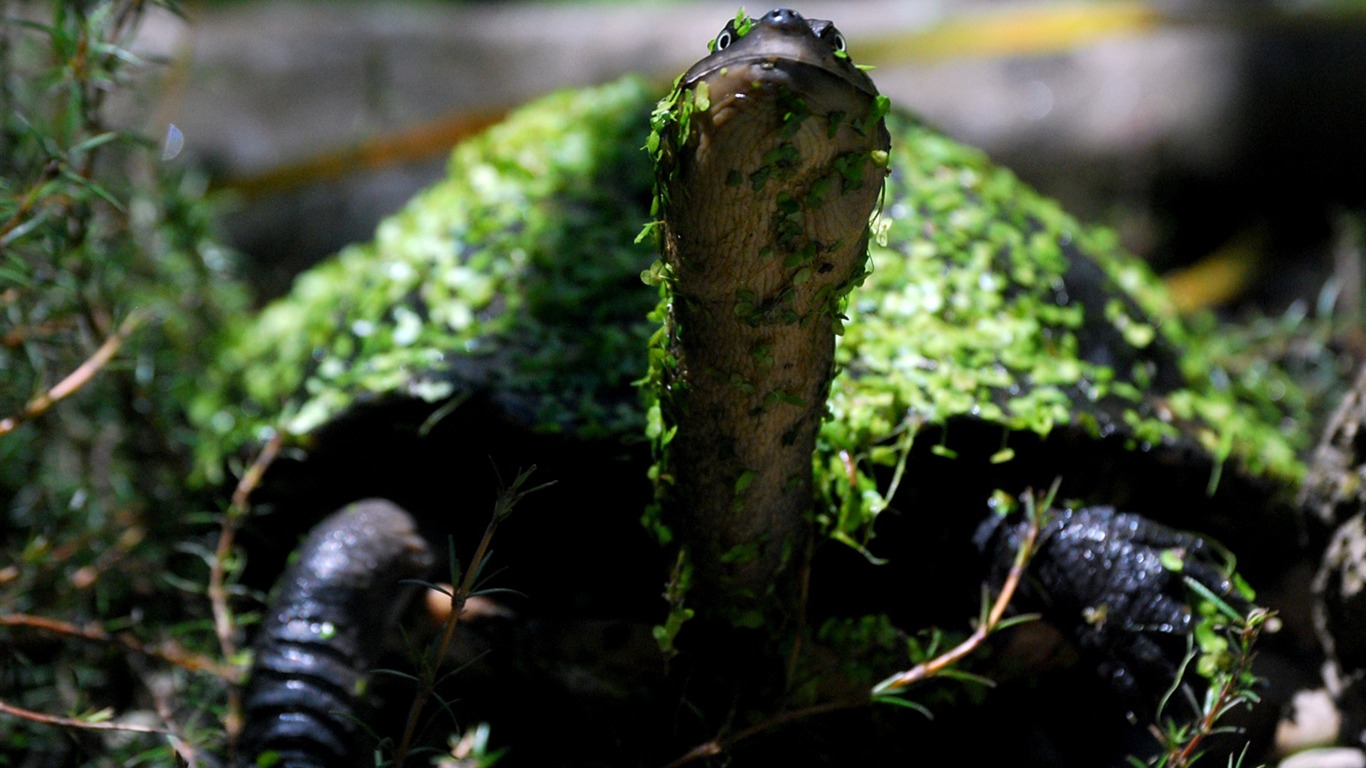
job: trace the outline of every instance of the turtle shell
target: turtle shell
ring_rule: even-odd
[[[651,167],[644,145],[656,93],[639,79],[547,96],[454,150],[447,177],[381,224],[373,242],[354,246],[299,277],[290,294],[231,330],[192,414],[205,432],[199,470],[211,483],[273,433],[293,449],[270,470],[256,501],[333,509],[352,499],[379,494],[421,508],[416,497],[448,499],[457,482],[492,487],[483,458],[542,465],[564,460],[557,477],[598,499],[605,479],[625,490],[610,495],[632,525],[649,502],[647,432],[658,425],[638,390],[659,324],[658,293],[646,285],[655,249],[637,235],[650,218]],[[1042,488],[1061,477],[1063,497],[1121,505],[1185,527],[1212,528],[1230,544],[1254,546],[1268,535],[1248,536],[1247,516],[1267,509],[1268,489],[1294,486],[1302,475],[1303,434],[1287,427],[1305,404],[1292,382],[1266,366],[1234,366],[1226,338],[1190,331],[1147,266],[1121,250],[1111,232],[1082,225],[982,155],[893,110],[891,170],[871,250],[871,274],[849,301],[815,467],[818,523],[832,537],[879,556],[875,520],[896,509],[913,528],[949,513],[974,521],[996,489]]]

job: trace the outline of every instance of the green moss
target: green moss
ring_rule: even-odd
[[[453,152],[447,180],[429,189],[379,226],[374,242],[354,246],[298,278],[290,295],[226,335],[218,363],[194,408],[196,419],[212,436],[200,451],[200,468],[210,479],[220,476],[226,453],[258,442],[275,429],[302,436],[360,402],[391,393],[436,401],[480,387],[497,390],[524,415],[530,428],[588,435],[639,432],[642,420],[631,383],[644,369],[644,348],[653,328],[646,316],[654,300],[635,277],[653,258],[650,247],[632,242],[647,213],[650,166],[639,149],[652,98],[642,81],[631,79],[591,91],[559,93],[530,106]]]
[[[200,467],[211,475],[222,470],[224,453],[258,441],[273,428],[303,435],[359,402],[392,393],[435,401],[478,388],[496,391],[523,413],[530,428],[586,435],[648,436],[660,453],[670,444],[656,401],[662,372],[674,364],[660,329],[668,309],[659,291],[670,277],[638,227],[663,209],[649,209],[651,161],[667,150],[661,131],[685,132],[696,95],[676,91],[657,105],[640,81],[629,80],[602,88],[552,95],[454,151],[448,177],[380,226],[377,238],[300,277],[292,293],[250,323],[230,331],[195,416],[208,433]],[[1204,321],[1186,326],[1147,267],[1118,248],[1112,233],[1083,226],[980,155],[892,112],[890,178],[864,284],[844,286],[829,304],[847,315],[816,466],[818,516],[832,537],[858,543],[892,492],[879,469],[897,470],[918,433],[964,415],[1043,436],[1063,424],[1128,433],[1135,449],[1192,438],[1217,457],[1294,484],[1302,474],[1303,422],[1285,422],[1305,405],[1294,382]],[[780,320],[781,307],[745,306],[756,323]],[[1157,396],[1144,395],[1156,378],[1179,384]],[[1108,365],[1084,357],[1097,344],[1109,352]],[[950,433],[935,452],[951,456],[959,449]],[[641,406],[628,385],[639,378],[647,402]]]
[[[871,248],[872,275],[852,296],[838,358],[842,371],[834,383],[816,467],[825,510],[817,514],[837,537],[860,540],[885,500],[873,490],[872,473],[880,466],[894,466],[909,443],[917,431],[968,414],[1006,427],[1046,435],[1060,424],[1076,424],[1096,435],[1115,426],[1132,432],[1134,448],[1167,444],[1190,435],[1219,459],[1232,458],[1252,472],[1296,483],[1304,471],[1297,456],[1306,446],[1306,435],[1281,430],[1269,416],[1285,404],[1256,403],[1249,390],[1233,387],[1223,361],[1229,356],[1184,327],[1158,280],[1141,262],[1117,249],[1112,233],[1084,227],[975,151],[951,141],[900,115],[889,117],[893,137],[883,239]],[[1176,350],[1172,375],[1184,379],[1183,386],[1156,398],[1143,395],[1160,350]],[[1104,339],[1111,358],[1136,361],[1127,371],[1082,358],[1081,336]],[[1079,284],[1078,262],[1098,266],[1087,295],[1067,295]],[[1272,374],[1285,393],[1295,390],[1282,374]],[[832,456],[849,456],[854,468],[832,460]],[[1010,461],[1013,455],[1003,450],[993,460]]]

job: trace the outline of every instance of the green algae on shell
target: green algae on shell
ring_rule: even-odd
[[[1045,437],[1057,426],[1072,425],[1094,438],[1119,432],[1133,449],[1147,451],[1191,440],[1214,457],[1216,468],[1231,460],[1247,473],[1293,486],[1302,476],[1306,437],[1271,417],[1303,408],[1287,375],[1263,368],[1258,373],[1276,379],[1276,403],[1252,389],[1234,386],[1205,338],[1189,333],[1159,281],[1141,261],[1121,250],[1110,231],[1083,226],[977,151],[947,139],[914,120],[894,113],[889,122],[893,135],[892,166],[878,241],[872,246],[870,278],[853,294],[837,359],[844,370],[834,381],[817,464],[825,494],[823,521],[837,537],[857,539],[890,498],[872,479],[874,466],[896,467],[920,430],[966,416]],[[1010,461],[1008,448],[995,459]]]
[[[475,389],[491,391],[530,428],[586,435],[630,433],[641,423],[632,382],[640,376],[654,297],[639,286],[638,273],[653,257],[648,248],[632,241],[648,211],[650,171],[639,146],[654,96],[635,78],[591,90],[558,92],[514,113],[508,120],[454,149],[446,177],[380,224],[374,242],[348,247],[335,258],[299,276],[290,294],[226,334],[219,362],[193,412],[211,436],[202,442],[199,466],[209,479],[220,476],[225,456],[277,430],[298,438],[362,403],[393,395],[441,402]]]
[[[374,242],[345,249],[338,257],[300,276],[291,294],[225,334],[221,351],[192,413],[204,432],[199,468],[209,479],[220,478],[228,456],[258,443],[274,429],[299,439],[360,404],[400,395],[440,403],[480,389],[533,430],[638,441],[646,431],[646,414],[630,384],[648,372],[649,339],[659,330],[656,293],[639,283],[656,254],[634,237],[649,217],[651,159],[643,149],[655,95],[638,79],[560,93],[529,105],[453,152],[447,177],[381,224]],[[890,179],[866,284],[852,293],[815,465],[818,518],[836,538],[859,544],[891,494],[887,476],[924,428],[967,417],[1042,436],[1065,424],[1095,435],[1121,433],[1137,451],[1193,439],[1216,458],[1291,485],[1302,475],[1303,429],[1283,429],[1277,417],[1298,404],[1295,385],[1274,370],[1257,370],[1276,387],[1245,387],[1225,372],[1218,350],[1183,324],[1148,268],[1120,250],[1107,230],[1084,227],[984,157],[893,111]],[[952,433],[940,452],[954,453]]]

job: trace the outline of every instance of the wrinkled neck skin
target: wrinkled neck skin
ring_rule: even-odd
[[[661,410],[665,429],[676,428],[662,461],[661,517],[676,532],[693,569],[688,601],[700,611],[713,609],[740,626],[784,624],[795,607],[798,577],[791,566],[806,549],[811,527],[813,452],[833,372],[834,343],[845,298],[866,274],[869,220],[881,194],[889,139],[880,117],[885,109],[870,81],[844,58],[824,63],[801,53],[807,41],[778,34],[776,46],[758,36],[771,31],[755,27],[749,47],[726,59],[739,45],[703,60],[681,79],[675,96],[694,107],[679,129],[664,133],[659,172],[664,259],[669,269],[669,350],[673,364],[664,371]],[[782,55],[762,56],[764,47],[779,49]]]

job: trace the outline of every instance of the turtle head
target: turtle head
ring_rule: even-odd
[[[843,80],[851,87],[871,97],[879,95],[876,87],[864,71],[856,66],[848,55],[846,38],[829,20],[806,19],[798,12],[788,9],[775,9],[756,20],[742,15],[728,22],[709,45],[711,53],[691,67],[682,77],[680,83],[686,88],[718,75],[723,70],[731,70],[743,77],[748,71],[785,73],[791,76],[823,77],[830,76]]]
[[[832,283],[844,283],[864,267],[863,237],[881,192],[890,138],[882,120],[888,105],[868,76],[850,58],[844,36],[830,21],[805,19],[795,11],[778,8],[755,20],[739,14],[710,42],[711,53],[686,71],[656,112],[651,147],[655,152],[659,210],[666,232],[666,257],[677,275],[695,264],[709,275],[697,288],[706,294],[751,291],[760,299],[776,299],[795,279],[799,285],[815,274]]]
[[[780,625],[794,598],[793,561],[809,537],[812,499],[812,457],[834,367],[834,339],[840,331],[845,298],[867,273],[870,218],[881,195],[890,139],[883,120],[888,105],[866,74],[850,61],[843,35],[828,21],[807,20],[791,10],[775,10],[755,20],[740,14],[713,39],[710,54],[686,71],[656,110],[648,148],[654,156],[662,262],[651,272],[664,282],[668,349],[651,355],[660,422],[657,472],[661,519],[678,530],[678,540],[695,567],[692,588],[699,610],[710,604],[742,626]]]

